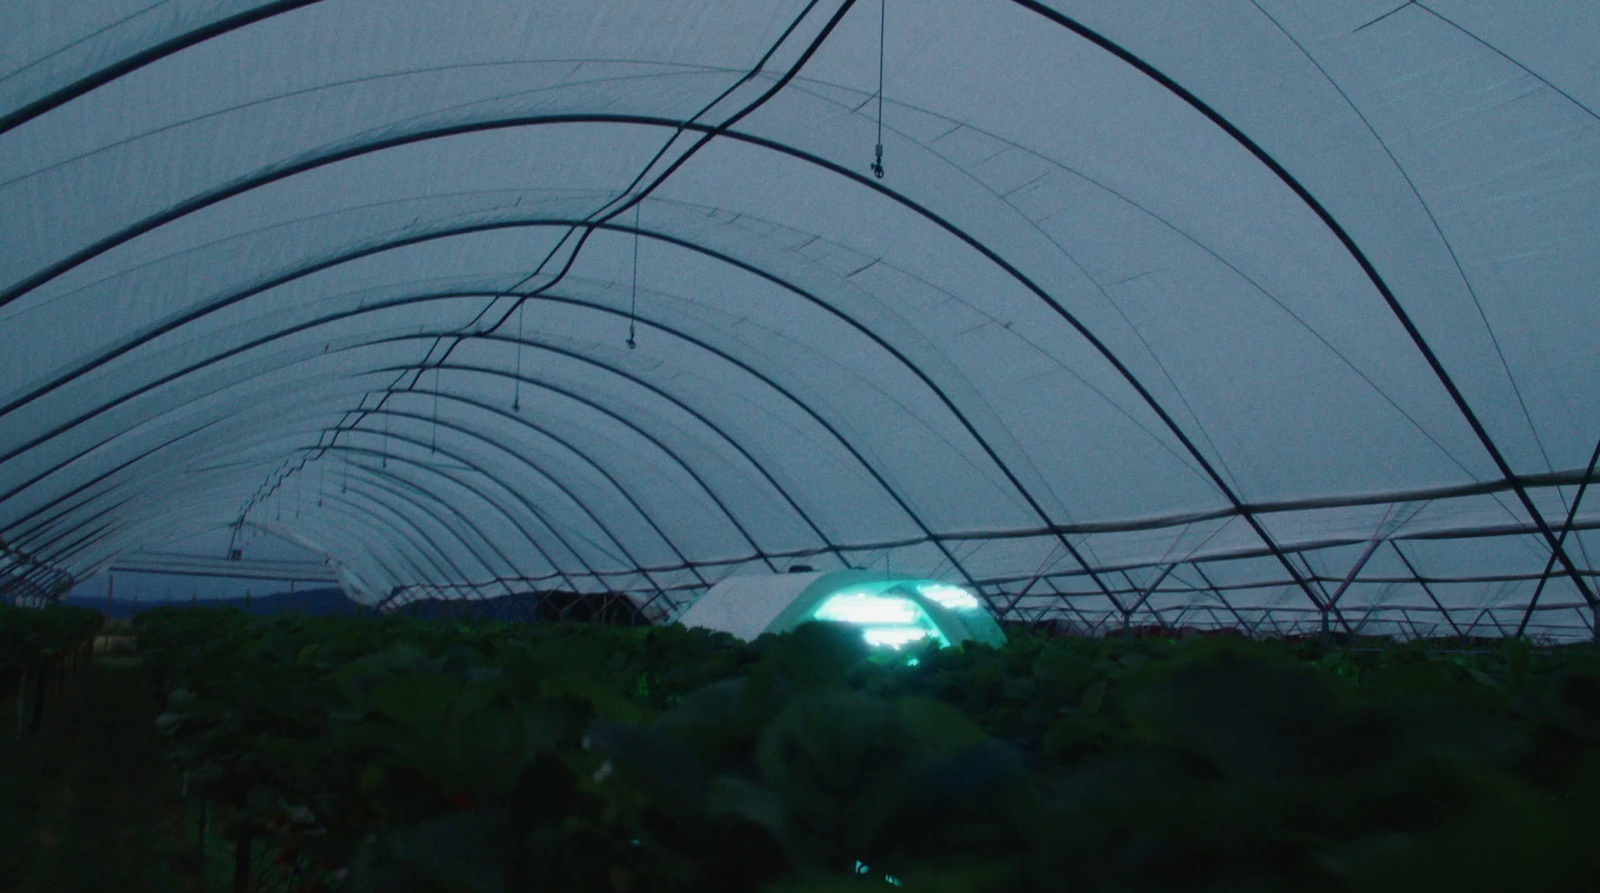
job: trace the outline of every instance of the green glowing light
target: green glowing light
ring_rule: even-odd
[[[906,644],[931,637],[934,633],[927,629],[911,626],[887,626],[885,627],[870,627],[864,630],[863,637],[869,645],[897,649]]]
[[[863,593],[844,593],[829,598],[813,615],[818,620],[862,624],[916,624],[921,618],[922,613],[915,603],[906,598],[877,596]]]
[[[811,621],[842,624],[858,628],[864,644],[878,654],[877,660],[903,661],[927,647],[945,647],[972,640],[998,646],[1005,638],[976,590],[931,579],[895,578],[859,570],[846,570],[812,581],[767,627],[778,633]]]
[[[916,588],[920,594],[947,609],[955,611],[978,610],[981,606],[977,598],[967,589],[957,586],[939,583],[919,584]]]

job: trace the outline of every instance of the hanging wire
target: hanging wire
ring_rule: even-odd
[[[630,299],[629,331],[626,343],[630,350],[636,349],[636,315],[640,213],[641,201],[635,204],[635,221],[633,247],[632,280]]]
[[[886,174],[882,163],[883,155],[883,101],[884,79],[884,41],[886,17],[886,6],[887,0],[880,0],[880,36],[879,59],[879,75],[877,96],[878,102],[877,125],[877,138],[875,150],[875,161],[870,167],[876,178],[883,179]]]
[[[512,407],[514,412],[520,412],[520,391],[522,364],[522,354],[524,331],[524,319],[526,298],[518,303],[518,337],[515,349],[516,355],[516,375],[514,379],[514,398]]]

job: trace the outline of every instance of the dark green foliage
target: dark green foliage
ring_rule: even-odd
[[[51,605],[39,608],[0,607],[0,698],[16,701],[15,731],[39,731],[46,703],[62,692],[67,678],[84,665],[92,653],[95,636],[104,620],[96,611],[70,606]]]
[[[38,733],[16,741],[8,734],[0,737],[0,889],[13,893],[74,893],[78,891],[116,891],[120,893],[191,893],[196,869],[189,824],[183,822],[179,775],[161,760],[169,742],[159,735],[151,722],[158,704],[144,676],[125,659],[114,659],[87,666]]]
[[[868,655],[852,632],[815,624],[748,645],[703,631],[585,626],[464,625],[393,618],[253,619],[229,612],[167,611],[138,619],[140,646],[170,697],[162,721],[194,794],[228,812],[233,835],[252,833],[288,857],[304,888],[398,891],[633,891],[917,889],[939,891],[1125,891],[1590,889],[1600,854],[1589,842],[1600,789],[1600,661],[1586,651],[1536,653],[1520,643],[1472,656],[1432,656],[1414,645],[1364,651],[1233,640],[1017,640],[998,650],[981,647]]]
[[[46,661],[92,641],[102,624],[102,617],[97,611],[71,606],[52,605],[37,609],[0,607],[0,681],[12,678]]]

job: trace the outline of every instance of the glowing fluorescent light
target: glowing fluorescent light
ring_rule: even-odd
[[[975,610],[981,608],[978,599],[969,591],[961,587],[945,584],[921,584],[916,588],[923,596],[950,610]]]
[[[813,615],[816,620],[835,621],[858,624],[912,624],[918,622],[921,613],[916,604],[908,599],[896,597],[886,597],[861,593],[838,594],[828,599]]]
[[[869,645],[893,648],[898,648],[906,644],[928,638],[932,635],[930,631],[919,627],[870,627],[863,631],[864,638]]]

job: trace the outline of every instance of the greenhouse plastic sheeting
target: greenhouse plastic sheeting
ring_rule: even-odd
[[[630,592],[669,613],[724,577],[806,565],[874,567],[972,585],[1002,618],[1104,631],[1130,625],[1239,626],[1261,633],[1331,628],[1397,635],[1592,635],[1599,511],[1584,497],[1600,435],[1600,5],[1582,0],[1254,0],[567,2],[316,0],[21,0],[0,6],[0,527],[6,587],[87,578],[125,554],[215,530],[282,536],[328,556],[353,594],[375,604],[411,593],[479,597],[537,587]]]

